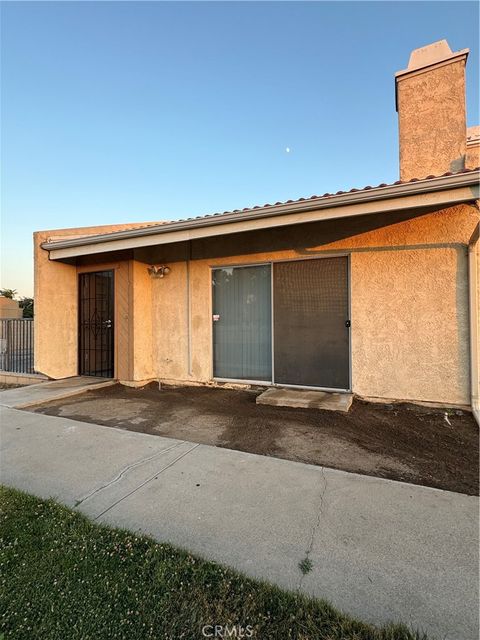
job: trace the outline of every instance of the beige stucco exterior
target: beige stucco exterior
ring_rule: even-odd
[[[400,171],[400,180],[407,180],[462,170],[465,166],[466,147],[465,67],[468,50],[452,53],[446,41],[444,40],[412,52],[408,68],[396,74],[396,88],[399,129]]]
[[[170,274],[159,280],[148,275],[147,264],[133,260],[101,261],[83,267],[48,260],[48,252],[37,248],[36,271],[37,324],[35,353],[37,370],[54,378],[77,375],[77,275],[84,270],[115,269],[116,377],[129,384],[152,380],[188,383],[212,383],[211,268],[218,265],[232,265],[291,259],[319,257],[336,252],[349,255],[351,264],[352,388],[359,396],[468,405],[470,401],[468,269],[468,243],[478,222],[478,209],[472,205],[460,205],[346,237],[337,241],[310,245],[298,241],[302,234],[301,224],[297,229],[296,248],[201,259],[172,261]],[[305,240],[313,236],[305,231]],[[44,235],[38,234],[37,245]]]
[[[61,378],[77,375],[78,321],[78,292],[77,288],[78,274],[83,271],[96,270],[96,267],[84,267],[63,263],[53,263],[49,258],[49,254],[40,247],[42,243],[53,238],[67,238],[105,233],[145,226],[140,223],[108,225],[40,231],[34,234],[34,274],[35,330],[34,341],[35,369],[53,378]],[[108,263],[101,268],[115,268],[116,292],[115,323],[119,338],[116,342],[115,362],[118,376],[126,379],[133,378],[133,327],[131,323],[133,303],[133,282],[132,267],[128,262],[116,260],[113,264]]]
[[[480,426],[480,222],[471,237],[469,245],[469,269],[470,285],[469,289],[470,297],[469,301],[470,311],[470,354],[471,376],[471,400],[472,410]]]

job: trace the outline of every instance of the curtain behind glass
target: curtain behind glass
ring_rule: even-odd
[[[272,356],[271,347],[271,270],[270,265],[255,266],[213,269],[213,331],[214,377],[251,380],[270,381]]]

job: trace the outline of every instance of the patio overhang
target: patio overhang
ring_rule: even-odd
[[[72,261],[79,257],[118,252],[125,252],[144,248],[241,233],[271,229],[301,224],[379,214],[385,214],[388,225],[388,214],[398,212],[430,212],[458,204],[473,202],[480,197],[479,179],[480,171],[476,169],[456,174],[364,189],[283,203],[206,216],[135,229],[47,242],[41,245],[43,249],[48,251],[51,260]]]

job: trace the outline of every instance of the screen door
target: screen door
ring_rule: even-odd
[[[349,346],[348,257],[332,257],[279,263],[273,264],[274,334],[274,382],[278,384],[320,387],[346,390],[350,389]]]
[[[114,271],[97,272],[80,274],[79,279],[79,374],[88,376],[113,377],[114,371]]]
[[[214,377],[219,378],[239,379],[255,381],[271,381],[272,358],[271,333],[271,265],[258,266],[215,268],[212,273],[213,291],[213,339]]]

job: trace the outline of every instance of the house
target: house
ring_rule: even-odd
[[[407,68],[395,74],[400,150],[400,181],[170,222],[35,232],[35,369],[53,378],[84,375],[113,377],[126,384],[137,385],[154,380],[169,383],[275,385],[353,392],[366,399],[391,399],[479,407],[479,168],[480,137],[478,128],[466,129],[465,72],[468,49],[452,52],[445,39],[412,52]]]

